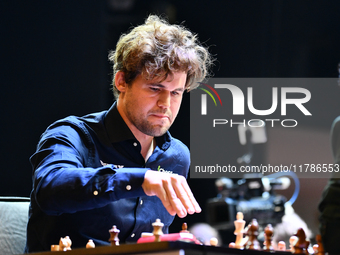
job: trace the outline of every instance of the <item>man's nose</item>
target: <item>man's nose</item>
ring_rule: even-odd
[[[171,95],[170,92],[166,91],[163,91],[160,95],[158,101],[158,106],[162,108],[169,108],[170,106],[171,99]]]

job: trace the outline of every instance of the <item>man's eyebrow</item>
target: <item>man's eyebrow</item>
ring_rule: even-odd
[[[159,83],[150,83],[147,85],[154,86],[164,88],[165,86]]]
[[[152,86],[153,86],[161,88],[165,88],[167,86],[162,85],[164,84],[156,83],[150,83],[147,85]],[[184,88],[177,88],[173,91],[184,91]]]

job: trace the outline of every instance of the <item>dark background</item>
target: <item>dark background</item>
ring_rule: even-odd
[[[179,24],[184,21],[184,25],[199,35],[199,40],[206,45],[217,60],[213,69],[214,77],[338,77],[337,66],[340,59],[340,3],[336,1],[277,1],[202,1],[198,0],[176,1],[91,0],[81,1],[70,0],[30,1],[4,0],[0,2],[1,100],[1,159],[0,196],[29,196],[31,188],[31,167],[28,158],[34,153],[36,144],[41,134],[50,123],[69,115],[84,115],[88,113],[108,109],[114,100],[110,90],[111,76],[111,67],[107,59],[107,52],[114,48],[121,33],[125,32],[131,27],[142,23],[148,14],[164,14],[169,17],[170,22]],[[189,96],[185,95],[180,115],[171,130],[172,134],[189,146]],[[216,196],[214,180],[188,180],[203,209],[206,199]],[[319,128],[329,129],[332,121],[338,114],[338,110],[324,112],[325,120],[317,124]],[[228,154],[229,160],[234,162],[242,150],[236,139]],[[202,214],[188,217],[187,222],[197,222],[206,220],[204,211]],[[323,111],[322,106],[315,106],[314,111]],[[331,94],[329,99],[337,100],[337,94]],[[178,219],[173,227],[178,229]]]

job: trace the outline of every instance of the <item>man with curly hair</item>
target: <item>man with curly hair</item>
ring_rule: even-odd
[[[97,245],[108,245],[109,229],[115,224],[120,231],[119,238],[121,242],[134,242],[140,237],[142,232],[152,232],[152,224],[158,217],[164,224],[163,230],[166,234],[176,214],[181,217],[201,211],[186,181],[190,162],[189,151],[185,145],[171,136],[168,130],[175,119],[180,107],[183,93],[196,87],[198,82],[204,79],[211,61],[208,51],[198,43],[196,36],[181,25],[172,25],[158,17],[150,15],[144,24],[136,27],[119,39],[116,50],[110,53],[109,58],[113,63],[113,88],[116,101],[109,110],[80,117],[71,116],[53,123],[44,133],[31,160],[34,172],[27,235],[26,253],[49,250],[51,245],[59,242],[60,237],[69,236],[72,241],[72,247],[84,247],[90,238]]]

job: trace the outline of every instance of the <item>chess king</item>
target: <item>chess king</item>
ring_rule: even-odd
[[[152,233],[152,223],[158,217],[164,224],[163,232],[166,233],[176,214],[181,217],[201,211],[186,181],[190,160],[188,148],[178,140],[172,137],[168,130],[174,121],[179,110],[184,92],[195,88],[206,76],[211,60],[210,53],[198,43],[197,37],[183,26],[170,24],[157,16],[149,16],[143,24],[134,28],[128,33],[121,36],[114,51],[110,53],[109,58],[113,63],[113,88],[116,100],[109,110],[80,117],[71,116],[57,121],[48,127],[41,137],[36,151],[30,160],[33,167],[33,187],[28,221],[26,252],[34,252],[47,250],[63,236],[69,236],[72,240],[72,248],[84,247],[90,238],[97,245],[108,245],[109,234],[108,230],[115,224],[120,230],[119,238],[121,242],[135,242],[144,231]],[[160,168],[166,169],[162,172],[156,170]]]

